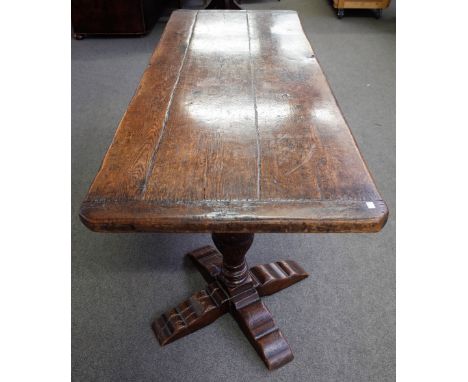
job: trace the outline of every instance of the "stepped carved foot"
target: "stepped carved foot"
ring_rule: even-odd
[[[260,296],[268,296],[288,287],[306,278],[308,275],[302,267],[296,262],[292,260],[281,261],[255,266],[249,269],[249,275],[253,282]],[[223,259],[221,253],[211,246],[205,246],[186,255],[191,259],[207,282],[212,282],[221,273],[222,263]]]
[[[260,299],[240,309],[236,309],[233,314],[236,320],[246,336],[266,365],[270,370],[278,368],[293,360],[294,357],[288,343],[281,332],[277,327],[270,312]]]
[[[254,266],[249,269],[245,260],[245,255],[253,241],[253,234],[213,234],[213,240],[217,248],[208,246],[195,250],[188,255],[209,285],[179,305],[164,314],[153,323],[153,329],[161,345],[167,344],[209,324],[229,310],[248,339],[269,369],[276,369],[291,361],[294,357],[284,336],[277,327],[271,314],[259,297],[270,295],[288,287],[309,276],[295,261],[289,260]]]
[[[228,304],[229,298],[217,283],[212,283],[202,290],[196,293],[176,307],[165,313],[153,322],[153,329],[159,342],[162,346],[174,341],[203,327],[211,323],[228,311],[229,306]]]
[[[206,246],[189,253],[186,255],[190,258],[204,278],[207,282],[211,282],[221,273],[222,263],[222,257],[221,253],[217,251],[214,247],[210,246]]]

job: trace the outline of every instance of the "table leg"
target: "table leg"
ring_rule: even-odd
[[[302,267],[296,262],[292,260],[284,260],[256,266],[249,269],[249,275],[253,281],[256,289],[261,296],[268,296],[288,287],[308,277],[308,275]],[[205,246],[186,255],[191,259],[207,282],[213,282],[221,272],[223,258],[220,252],[211,246]]]
[[[267,264],[259,265],[250,268],[250,274],[254,281],[255,286],[260,296],[266,296],[271,295],[296,283],[308,277],[308,275],[302,267],[297,262],[290,260],[284,260]]]
[[[176,307],[163,314],[153,322],[153,330],[161,346],[168,344],[211,323],[228,311],[229,306],[228,302],[229,298],[217,283],[212,283],[201,291],[196,293]]]
[[[277,327],[270,312],[260,299],[240,309],[235,309],[233,315],[246,336],[266,365],[270,370],[278,368],[293,360],[294,357],[288,343],[281,332]]]
[[[294,358],[287,341],[276,325],[271,314],[259,297],[271,295],[305,278],[309,275],[294,261],[290,260],[255,266],[249,269],[245,260],[245,256],[253,241],[254,234],[238,234],[214,233],[212,237],[217,249],[211,246],[200,248],[188,254],[209,285],[206,289],[199,292],[175,308],[164,314],[152,325],[161,346],[169,343],[207,325],[229,310],[247,337],[269,369],[273,369],[283,366]]]
[[[217,276],[221,273],[222,263],[222,257],[221,253],[217,251],[214,247],[210,246],[206,246],[186,254],[190,258],[204,278],[208,283],[213,282]]]

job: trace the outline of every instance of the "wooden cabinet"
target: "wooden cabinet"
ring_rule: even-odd
[[[72,0],[71,4],[72,22],[75,38],[80,39],[87,35],[141,35],[146,33],[151,29],[157,18],[163,2],[162,0]]]
[[[376,9],[376,17],[380,18],[382,14],[382,10],[386,8],[390,5],[391,0],[333,0],[333,5],[337,10],[337,16],[341,19],[344,15],[345,9]]]

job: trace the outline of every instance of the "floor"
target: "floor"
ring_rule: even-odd
[[[244,0],[243,7],[250,9],[293,9],[299,12],[300,19],[380,190],[389,207],[390,217],[386,227],[378,234],[258,234],[247,258],[251,264],[267,263],[279,259],[296,259],[310,274],[309,278],[279,293],[264,299],[291,346],[296,359],[280,369],[271,373],[267,370],[232,318],[227,314],[208,327],[161,349],[149,326],[152,319],[205,285],[203,279],[183,257],[184,253],[211,242],[208,234],[99,234],[88,231],[78,220],[79,205],[100,165],[101,160],[164,28],[164,22],[158,22],[150,34],[141,38],[90,38],[72,43],[72,381],[79,381],[353,381],[394,381],[395,374],[395,1],[379,21],[368,12],[355,12],[338,21],[327,0],[290,0],[272,1]]]

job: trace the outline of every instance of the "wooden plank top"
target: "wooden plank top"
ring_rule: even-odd
[[[371,232],[381,230],[389,212],[375,185],[303,30],[296,11],[202,11],[180,10],[173,13],[117,131],[100,169],[81,207],[80,216],[85,225],[94,231],[207,232]]]

